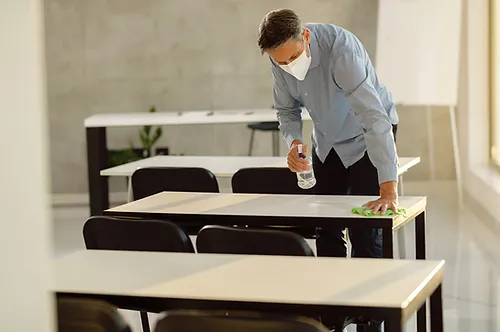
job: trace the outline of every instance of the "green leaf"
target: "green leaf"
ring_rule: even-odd
[[[120,165],[134,161],[139,160],[140,158],[134,150],[133,148],[128,148],[130,149],[116,150],[110,150],[108,156],[109,157],[108,162],[109,166],[112,167]]]
[[[151,147],[153,147],[157,142],[160,137],[158,136],[156,136],[152,138],[151,143]]]
[[[145,133],[146,136],[149,136],[151,131],[151,128],[153,127],[149,126],[144,126],[142,132]]]
[[[162,129],[163,128],[159,127],[158,128],[157,127],[153,136],[153,138],[157,139],[158,138],[162,135]]]
[[[143,132],[140,133],[140,138],[141,144],[143,148],[147,148],[147,147],[149,143],[149,137]]]

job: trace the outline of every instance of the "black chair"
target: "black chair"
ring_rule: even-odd
[[[156,167],[152,168],[144,168],[136,170],[132,176],[132,186],[134,199],[140,199],[165,191],[182,192],[209,192],[218,193],[219,189],[217,181],[213,173],[206,169],[197,167]]]
[[[253,147],[255,135],[255,131],[272,132],[272,150],[273,156],[279,156],[279,133],[280,131],[279,126],[279,122],[274,121],[272,122],[261,122],[248,124],[247,127],[251,130],[251,134],[249,146],[249,150],[248,155],[251,156],[253,151]]]
[[[304,190],[298,187],[296,174],[292,172],[286,167],[258,167],[254,168],[246,168],[238,170],[232,177],[232,189],[234,193],[263,194],[295,194],[300,195],[313,194],[313,189]],[[315,228],[299,227],[290,227],[288,229],[297,233],[306,238],[315,238],[316,232]]]
[[[254,167],[252,168],[244,168],[237,171],[232,178],[232,189],[234,193],[268,194],[296,194],[298,195],[313,194],[313,189],[301,189],[297,184],[297,175],[285,167]]]
[[[194,248],[188,235],[179,226],[167,221],[135,220],[114,218],[98,216],[95,216],[88,219],[85,224],[83,230],[84,241],[87,249],[102,250],[152,251],[161,252],[178,252],[195,253]],[[150,332],[149,320],[146,312],[140,312],[143,330],[145,332]]]
[[[135,220],[114,218],[101,216],[93,216],[88,219],[85,224],[83,230],[84,241],[87,249],[104,250],[150,251],[163,252],[180,252],[195,253],[194,248],[188,235],[179,227],[175,224],[167,221],[141,220]]]
[[[303,317],[293,316],[281,316],[257,313],[243,312],[213,312],[191,311],[181,311],[177,312],[168,312],[158,323],[154,332],[198,332],[202,331],[225,332],[287,332],[291,331],[296,332],[328,332],[328,329],[315,320]]]
[[[209,225],[202,228],[197,237],[196,241],[197,253],[225,254],[264,255],[292,256],[306,256],[315,257],[314,253],[304,238],[292,232],[270,229],[256,229]],[[351,324],[357,324],[357,330],[363,332],[373,331],[368,320],[341,316],[335,317],[322,317],[323,320],[336,331],[342,331],[347,326]]]
[[[295,233],[277,230],[267,229],[258,229],[217,226],[210,225],[202,228],[198,234],[196,241],[196,245],[198,253],[240,254],[269,255],[292,256],[310,256],[314,257],[315,255],[305,239]]]
[[[58,332],[132,332],[124,319],[117,310],[117,308],[105,302],[97,300],[86,299],[59,298],[57,301]]]
[[[196,167],[155,167],[153,168],[144,168],[136,170],[132,176],[132,187],[134,199],[141,199],[164,191],[181,192],[202,192],[219,193],[218,183],[213,173],[207,169]],[[197,223],[185,223],[183,226],[186,232],[191,235],[196,234],[200,230],[201,225]]]

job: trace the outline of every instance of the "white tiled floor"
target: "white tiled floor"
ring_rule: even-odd
[[[499,289],[500,285],[500,237],[493,232],[469,210],[458,211],[456,201],[455,185],[451,182],[432,183],[405,183],[405,195],[427,195],[429,199],[427,219],[427,248],[428,258],[446,259],[444,291],[445,321],[445,330],[449,332],[500,332],[500,310],[498,306],[500,299]],[[54,232],[55,254],[60,255],[84,248],[81,231],[88,213],[88,207],[54,208]],[[406,229],[407,257],[414,257],[412,223]],[[126,315],[135,331],[141,331],[138,314],[128,311]],[[407,331],[414,331],[414,321],[409,321]]]

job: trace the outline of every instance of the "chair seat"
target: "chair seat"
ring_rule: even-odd
[[[279,122],[275,121],[276,122],[264,122],[252,123],[247,125],[248,128],[253,130],[268,131],[279,131]]]

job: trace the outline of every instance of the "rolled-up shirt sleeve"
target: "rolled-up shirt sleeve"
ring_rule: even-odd
[[[333,67],[333,77],[336,83],[344,92],[351,104],[352,109],[361,122],[363,129],[366,142],[368,155],[378,172],[379,184],[386,182],[398,180],[398,158],[392,128],[392,124],[376,90],[367,74],[367,67],[363,58],[351,52],[347,52],[336,60]]]
[[[279,127],[282,134],[289,148],[295,139],[302,140],[302,131],[303,125],[302,121],[300,103],[290,95],[287,88],[280,68],[271,61],[273,82],[273,90],[274,106],[276,110],[277,118],[280,124]]]

